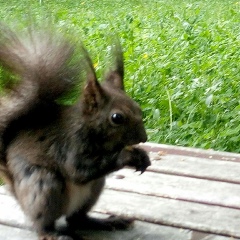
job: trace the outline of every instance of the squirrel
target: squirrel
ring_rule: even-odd
[[[132,220],[112,217],[103,220],[91,218],[87,215],[102,193],[107,175],[126,166],[132,167],[143,173],[151,163],[147,153],[136,144],[147,141],[147,137],[142,118],[142,112],[139,105],[126,94],[123,81],[124,73],[123,53],[120,44],[116,43],[113,48],[114,66],[106,75],[103,81],[99,82],[91,59],[83,44],[72,40],[60,32],[51,28],[41,28],[29,27],[26,32],[18,32],[1,23],[0,28],[0,70],[8,74],[2,74],[2,82],[9,78],[14,80],[12,84],[6,84],[4,91],[0,96],[0,175],[9,186],[11,191],[19,203],[25,214],[29,217],[41,240],[70,240],[75,239],[74,232],[82,228],[93,228],[106,230],[121,229],[126,229],[132,224]],[[78,100],[72,104],[62,104],[59,100],[76,89],[80,92]],[[66,217],[67,227],[67,232],[56,231],[55,222],[62,216]],[[80,87],[84,81],[84,88]]]

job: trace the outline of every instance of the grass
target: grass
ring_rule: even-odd
[[[188,146],[236,152],[240,152],[240,62],[240,2],[232,0],[199,0],[128,0],[124,1],[118,0],[85,0],[61,0],[57,1],[49,0],[36,1],[22,0],[14,0],[8,1],[0,0],[1,7],[0,12],[1,19],[6,22],[13,22],[29,19],[29,13],[39,19],[49,14],[57,26],[66,27],[83,41],[93,57],[98,76],[102,73],[109,55],[110,34],[118,33],[125,52],[126,82],[126,88],[129,94],[140,103],[143,109],[145,122],[150,141],[184,146]]]

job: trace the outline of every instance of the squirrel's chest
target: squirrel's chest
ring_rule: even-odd
[[[66,185],[66,203],[64,209],[64,214],[67,216],[71,215],[74,212],[82,208],[87,202],[91,197],[92,188],[93,182],[90,182],[86,184],[82,185],[77,185],[72,182],[67,182]]]

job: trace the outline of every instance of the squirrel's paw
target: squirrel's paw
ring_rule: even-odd
[[[105,219],[105,223],[108,227],[109,230],[124,230],[129,229],[133,227],[134,220],[132,219],[128,219],[120,217],[113,215],[109,217],[110,218]]]
[[[140,171],[142,175],[142,173],[144,173],[148,166],[152,165],[151,164],[149,157],[146,151],[140,148],[135,147],[131,147],[126,148],[126,152],[127,150],[129,155],[130,153],[130,158],[126,158],[126,164],[127,166],[131,166],[136,168],[136,171]]]

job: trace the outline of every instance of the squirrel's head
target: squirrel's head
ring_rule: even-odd
[[[117,148],[122,148],[126,146],[132,145],[147,141],[147,137],[142,118],[142,111],[138,104],[125,93],[124,88],[123,75],[124,77],[123,58],[122,50],[118,44],[115,49],[115,68],[107,73],[104,81],[100,84],[97,79],[94,69],[91,62],[91,71],[88,75],[87,82],[82,95],[82,101],[83,116],[93,132],[95,132],[98,137],[96,139],[101,139],[100,145],[104,147],[107,150],[111,151]],[[89,57],[87,61],[90,61]]]

